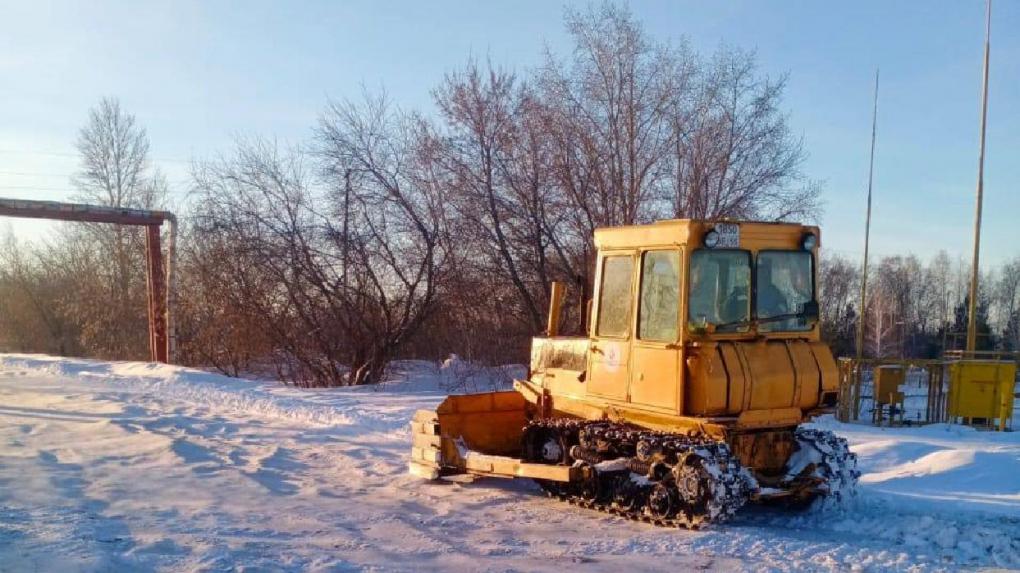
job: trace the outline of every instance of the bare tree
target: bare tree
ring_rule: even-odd
[[[867,321],[865,333],[865,354],[877,358],[902,358],[903,352],[900,324],[900,315],[893,298],[880,289],[872,289],[868,297],[865,315]]]
[[[819,215],[819,185],[805,180],[800,170],[805,154],[801,141],[790,133],[787,117],[780,109],[786,81],[786,76],[775,79],[759,77],[754,54],[726,48],[719,50],[710,61],[699,65],[694,98],[681,92],[675,94],[676,102],[673,107],[672,154],[669,175],[673,196],[674,216],[707,219],[721,217],[784,220],[796,218],[812,220]]]
[[[675,91],[684,80],[676,52],[649,39],[640,25],[626,9],[607,3],[584,11],[568,10],[565,25],[575,45],[567,62],[561,62],[550,52],[546,52],[546,61],[537,78],[548,130],[552,140],[551,157],[554,162],[556,183],[561,186],[576,212],[577,233],[590,237],[596,226],[624,225],[647,221],[662,211],[665,198],[661,180],[664,159],[669,149],[671,109]]]
[[[137,124],[134,116],[122,110],[119,101],[113,98],[105,98],[90,110],[88,122],[79,132],[77,147],[82,161],[80,173],[72,179],[82,199],[116,207],[140,207],[151,202],[152,179],[149,173],[148,157],[150,144],[145,129]]]
[[[91,354],[108,358],[140,358],[147,355],[147,330],[143,235],[138,228],[101,224],[73,224],[65,227],[66,239],[58,244],[66,263],[78,269],[77,292],[60,301],[79,324],[83,343]],[[134,116],[124,111],[116,99],[106,97],[90,110],[87,123],[79,132],[77,146],[81,160],[79,172],[71,179],[78,192],[76,200],[116,207],[159,208],[166,200],[166,180],[149,162],[149,142],[145,129],[138,124]]]
[[[954,303],[952,281],[952,264],[947,253],[943,249],[935,255],[929,264],[925,276],[925,280],[930,286],[934,303],[933,311],[937,325],[938,346],[943,349],[947,347],[949,327],[951,323],[951,313]]]
[[[202,212],[194,233],[201,246],[199,268],[208,276],[203,283],[246,323],[263,329],[278,375],[295,383],[311,385],[359,385],[380,381],[387,363],[433,311],[446,255],[440,240],[444,196],[422,167],[420,141],[421,119],[393,112],[383,97],[368,97],[362,105],[333,101],[320,118],[312,157],[298,151],[281,152],[275,144],[263,140],[241,141],[233,157],[199,166],[195,174]],[[234,349],[228,349],[226,364],[243,357]],[[218,257],[211,267],[200,262],[211,256]]]
[[[227,233],[227,227],[217,227],[215,221],[225,222],[223,217],[217,217],[212,221],[200,215],[182,227],[178,287],[180,292],[188,294],[178,298],[177,319],[178,358],[184,363],[212,367],[227,375],[276,374],[282,371],[274,362],[280,357],[275,341],[290,335],[290,330],[279,331],[276,319],[285,320],[274,313],[280,306],[272,304],[275,292],[280,292],[281,288],[276,278],[259,266],[253,250],[242,243],[242,234]],[[200,193],[204,196],[213,176],[208,167],[197,167]],[[210,203],[203,196],[197,208],[209,207]],[[270,321],[274,328],[266,328]]]
[[[850,354],[855,351],[855,334],[859,318],[857,295],[859,291],[860,277],[859,265],[843,257],[836,256],[823,256],[819,262],[818,277],[821,328],[823,337],[837,356]]]
[[[316,132],[315,154],[321,159],[326,182],[331,186],[331,204],[325,229],[332,251],[340,255],[330,266],[344,269],[340,276],[323,275],[320,280],[344,303],[343,311],[362,310],[345,320],[354,340],[366,341],[367,347],[354,353],[354,368],[348,383],[357,384],[374,382],[380,379],[386,364],[404,342],[418,330],[434,308],[447,254],[441,241],[446,198],[442,185],[431,175],[422,142],[426,124],[420,117],[400,113],[392,108],[384,95],[367,95],[361,106],[350,102],[331,102],[321,117]]]
[[[450,249],[457,255],[458,274],[486,275],[503,281],[515,291],[517,314],[533,333],[542,327],[546,294],[551,279],[570,274],[571,260],[567,247],[558,233],[562,217],[555,214],[556,188],[550,184],[546,141],[535,106],[534,96],[527,87],[517,85],[513,74],[490,68],[484,73],[472,59],[462,71],[450,73],[433,94],[441,113],[443,132],[432,134],[435,170],[449,189],[457,235],[461,242],[470,239],[473,248]]]
[[[0,240],[0,349],[23,352],[43,352],[62,355],[81,354],[80,331],[59,303],[74,291],[74,279],[52,250],[43,246],[17,242],[9,231]]]
[[[380,381],[387,362],[431,309],[437,279],[437,257],[432,198],[423,196],[404,172],[410,149],[401,147],[401,132],[381,100],[371,100],[363,109],[345,104],[331,105],[320,122],[318,152],[329,184],[322,187],[301,152],[280,152],[275,145],[261,140],[241,142],[234,157],[202,166],[196,174],[204,213],[196,231],[209,251],[226,255],[219,267],[206,270],[213,278],[207,282],[230,301],[229,307],[239,309],[247,322],[261,327],[266,334],[279,376],[303,385],[356,385]]]
[[[1001,341],[1003,349],[1013,351],[1020,350],[1020,257],[1015,257],[1000,268],[999,279],[996,286],[996,296],[998,321],[1002,334]]]

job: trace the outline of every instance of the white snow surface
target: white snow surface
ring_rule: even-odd
[[[415,409],[434,407],[442,398],[453,367],[409,361],[393,381],[373,388],[305,390],[270,382],[239,380],[176,366],[91,361],[30,355],[0,355],[0,571],[410,571],[433,570],[561,571],[565,568],[616,571],[698,570],[721,571],[911,571],[1020,568],[1020,433],[981,432],[957,426],[881,429],[823,419],[816,424],[847,437],[863,471],[858,497],[845,507],[795,513],[759,507],[744,508],[733,522],[696,532],[659,528],[581,509],[545,498],[531,482],[490,479],[468,483],[426,482],[406,474],[410,419]],[[463,388],[482,390],[477,379]]]

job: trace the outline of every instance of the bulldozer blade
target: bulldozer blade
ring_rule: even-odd
[[[516,458],[520,451],[521,433],[528,419],[528,402],[516,390],[478,394],[449,396],[434,410],[418,410],[411,421],[412,446],[408,473],[426,479],[434,480],[443,476],[461,473],[470,473],[516,477],[535,477],[565,481],[569,479],[569,471],[555,470],[536,464],[524,464]]]

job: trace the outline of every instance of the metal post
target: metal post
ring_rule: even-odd
[[[587,281],[583,275],[577,274],[575,278],[578,290],[578,313],[579,317],[578,332],[585,334],[587,333],[588,296],[587,291]]]
[[[148,293],[150,325],[150,348],[151,360],[155,362],[168,363],[168,354],[169,340],[167,334],[165,279],[162,253],[160,243],[160,225],[154,224],[146,226],[147,265]]]
[[[146,263],[146,306],[148,322],[148,344],[150,352],[150,361],[157,362],[155,335],[156,330],[155,326],[156,314],[155,315],[154,283],[152,259],[152,249],[151,238],[148,232],[148,227],[145,227],[145,239],[146,245],[145,249]]]
[[[980,127],[979,164],[976,197],[976,202],[973,257],[970,290],[966,350],[972,354],[976,349],[977,328],[976,319],[979,273],[980,231],[981,227],[983,195],[983,178],[985,151],[985,141],[987,110],[990,49],[991,0],[986,1],[986,32],[983,71],[982,103]]]
[[[872,209],[873,173],[876,138],[878,90],[879,86],[879,70],[876,68],[873,108],[873,116],[869,168],[865,239],[863,267],[862,271],[858,325],[856,341],[856,357],[859,362],[863,356],[866,296],[868,269],[871,213]]]
[[[547,323],[547,328],[546,332],[548,337],[556,337],[559,333],[559,322],[561,307],[563,296],[563,284],[557,281],[553,281],[551,287],[549,313]]]
[[[925,423],[933,423],[935,416],[935,379],[934,368],[930,363],[925,369],[927,376],[927,395],[925,417]]]
[[[861,400],[861,387],[863,376],[864,333],[866,318],[866,301],[870,236],[870,229],[872,205],[874,161],[877,127],[877,109],[879,82],[879,69],[876,68],[873,104],[873,115],[869,166],[864,253],[862,270],[858,321],[856,339],[856,359],[854,367],[853,410],[853,420],[859,419]]]
[[[169,228],[167,246],[167,255],[165,267],[165,275],[166,279],[165,288],[166,292],[165,321],[167,333],[167,363],[177,363],[176,355],[177,351],[177,340],[176,325],[174,319],[176,304],[176,286],[175,281],[176,259],[177,219],[173,214],[168,213],[166,219],[169,223]]]

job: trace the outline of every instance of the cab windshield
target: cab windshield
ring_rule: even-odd
[[[759,320],[784,315],[802,313],[805,304],[813,299],[813,262],[812,253],[805,251],[762,251],[757,255],[756,276],[756,316]],[[810,330],[811,326],[806,316],[799,316],[780,320],[759,323],[759,330],[764,332]]]
[[[701,249],[692,253],[691,258],[688,319],[692,329],[703,328],[709,324],[716,325],[716,332],[746,332],[749,328],[747,322],[750,318],[751,270],[751,256],[748,251],[738,250],[711,250]]]
[[[718,333],[748,332],[752,317],[752,267],[754,272],[754,318],[759,332],[785,332],[810,330],[812,324],[807,316],[789,316],[804,312],[805,305],[814,299],[813,255],[807,251],[760,251],[753,262],[750,252],[742,250],[717,250],[699,249],[691,254],[688,314],[689,329],[695,330],[713,325]]]

